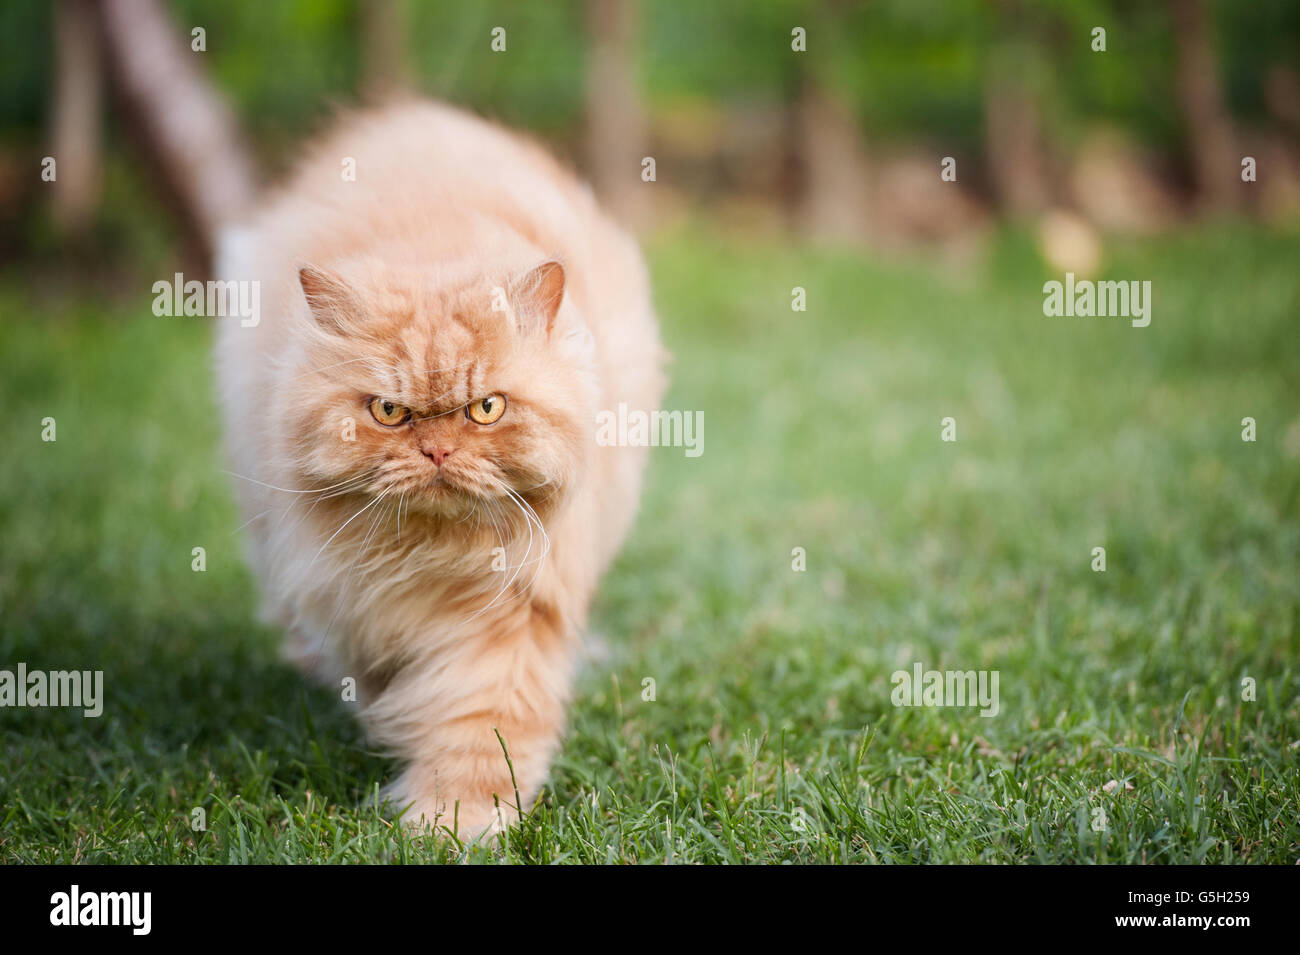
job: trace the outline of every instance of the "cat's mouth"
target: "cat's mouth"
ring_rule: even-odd
[[[504,475],[494,474],[469,462],[459,467],[452,462],[445,462],[439,467],[392,468],[389,473],[380,472],[368,489],[369,496],[388,498],[399,501],[403,512],[416,512],[456,519],[464,516],[483,506],[491,508],[516,496],[512,484]]]
[[[445,516],[456,517],[469,512],[475,507],[501,495],[480,477],[472,474],[461,474],[444,466],[431,475],[422,475],[405,493],[409,503],[423,510],[441,513]]]
[[[440,472],[421,480],[413,490],[412,496],[423,496],[432,502],[445,503],[454,499],[462,499],[469,500],[474,496],[473,492],[456,478]]]
[[[442,504],[453,501],[462,502],[468,504],[478,497],[473,491],[457,482],[449,479],[443,475],[436,475],[426,485],[425,492],[432,501]]]
[[[427,486],[431,492],[439,495],[454,494],[475,496],[474,483],[465,475],[459,473],[449,464],[445,464],[435,470],[433,474],[427,481]]]

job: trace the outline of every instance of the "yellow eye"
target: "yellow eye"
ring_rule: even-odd
[[[369,406],[372,415],[378,423],[388,426],[396,426],[405,422],[410,416],[409,409],[388,399],[377,397],[372,399]]]
[[[482,425],[491,425],[500,419],[506,410],[506,397],[501,394],[494,394],[484,398],[474,401],[466,407],[466,415],[472,420]]]

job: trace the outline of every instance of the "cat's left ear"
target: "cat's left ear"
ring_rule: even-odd
[[[521,331],[537,330],[549,334],[552,329],[564,295],[566,278],[563,266],[557,261],[548,261],[513,280],[510,285],[509,296],[514,307],[517,321]]]
[[[305,264],[299,271],[299,281],[313,316],[320,327],[328,332],[345,335],[354,330],[353,319],[356,307],[351,290],[344,279],[332,271]]]

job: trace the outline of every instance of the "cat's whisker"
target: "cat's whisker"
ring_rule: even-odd
[[[433,413],[427,415],[413,416],[413,420],[422,422],[431,420],[461,411],[463,406],[458,405],[445,411]],[[430,403],[436,404],[436,402],[449,395],[453,392],[448,392],[443,395],[436,398],[432,399]]]
[[[361,356],[332,364],[310,369],[298,375],[290,377],[288,380],[296,380],[309,375],[321,373],[346,365],[358,362],[374,362],[373,358],[369,356]]]
[[[530,504],[510,488],[502,484],[503,489],[524,517],[530,532],[530,545],[518,566],[521,571],[524,566],[531,564],[537,565],[533,577],[524,591],[531,589],[541,571],[541,565],[549,553],[551,544],[549,535],[540,518]],[[543,551],[535,557],[530,557],[532,527],[536,527],[543,544]]]
[[[512,600],[524,596],[535,581],[536,574],[527,588],[520,588],[516,593],[499,603],[501,596],[507,592],[513,585],[525,566],[530,562],[528,558],[532,554],[533,540],[533,522],[523,510],[516,505],[525,518],[525,522],[529,533],[528,543],[523,558],[515,568],[512,576],[501,587],[491,601],[465,621],[467,623],[472,621],[494,607],[508,603]],[[503,489],[510,490],[502,484]],[[513,496],[506,499],[514,500]]]
[[[510,497],[518,503],[526,518],[537,527],[544,539],[547,554],[550,548],[550,538],[540,518],[534,509],[522,496],[507,485],[502,484],[503,488]]]
[[[339,588],[339,594],[329,621],[324,630],[317,653],[323,650],[329,634],[341,610],[347,594],[347,590],[359,564],[368,550],[376,531],[380,525],[391,513],[391,509],[386,509],[381,512],[377,512],[369,528],[356,557],[350,567],[343,586]],[[382,500],[385,495],[381,494],[375,501]]]
[[[381,494],[362,507],[338,528],[316,553],[307,567],[307,572],[311,569],[319,557],[334,539],[354,520],[363,513],[384,499],[387,492],[381,492]]]
[[[295,524],[295,528],[303,525],[320,502],[358,489],[366,484],[370,479],[369,475],[363,474],[323,488],[301,490],[282,488],[228,471],[224,472],[270,489],[295,494],[284,508],[272,507],[263,512],[258,517],[277,509],[281,511],[280,516],[275,525],[273,533],[278,533],[290,513],[296,505],[304,501],[306,495],[316,495],[311,505]],[[270,556],[270,562],[272,566],[277,564],[283,550],[289,543],[287,536],[274,550]],[[256,517],[242,526],[247,526],[257,519]]]
[[[465,523],[470,517],[474,516],[480,502],[479,498],[475,496],[472,506],[470,511],[463,516],[459,521],[455,522],[458,525]]]
[[[353,478],[325,488],[305,489],[292,489],[280,487],[243,475],[223,469],[223,473],[269,489],[294,494],[307,494],[318,493],[339,487],[359,479]]]
[[[325,500],[345,496],[365,488],[372,482],[373,478],[369,475],[365,475],[355,479],[344,486],[332,490],[328,492],[322,492],[318,500]]]
[[[509,585],[503,581],[502,586],[487,604],[478,611],[461,621],[461,625],[471,622],[493,607]],[[501,534],[495,517],[489,515],[493,530],[499,544],[504,552],[505,548],[503,539]]]
[[[504,559],[507,552],[506,542],[509,536],[507,532],[503,531],[500,520],[501,516],[495,512],[496,501],[489,501],[484,509],[488,511],[494,535],[496,537]],[[505,576],[508,564],[502,570],[502,586],[487,606],[491,607],[509,586]]]
[[[527,521],[526,514],[525,518],[529,535],[527,547],[523,558],[520,563],[516,568],[514,574],[510,579],[506,586],[508,588],[512,586],[519,575],[532,552],[533,542],[533,531],[531,522]]]
[[[320,493],[298,520],[292,529],[296,530],[304,525],[318,505],[325,500],[335,498],[362,488],[371,481],[371,475],[363,474],[334,486],[337,490],[326,493]],[[285,509],[277,523],[277,532],[293,507],[304,499],[296,496]],[[286,536],[285,540],[273,555],[273,561],[278,561],[282,549],[287,543],[290,538]]]
[[[267,508],[234,529],[231,533],[233,535],[238,533],[249,526],[255,521],[275,510],[275,508]]]
[[[544,559],[549,555],[551,544],[549,535],[532,506],[517,493],[506,486],[507,493],[518,502],[526,518],[536,525],[543,541],[544,547],[543,551],[536,559],[536,567],[527,589],[531,590],[541,573]]]

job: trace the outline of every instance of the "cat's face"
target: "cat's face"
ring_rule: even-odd
[[[423,273],[352,267],[346,276],[308,266],[299,275],[313,320],[305,327],[301,366],[291,372],[282,400],[296,412],[296,426],[289,431],[301,471],[314,488],[402,501],[407,513],[426,512],[456,517],[471,514],[478,503],[520,495],[531,503],[557,499],[579,470],[589,436],[594,390],[588,339],[573,318],[557,323],[565,279],[562,267],[552,261],[514,278],[482,278],[442,285]]]

